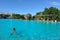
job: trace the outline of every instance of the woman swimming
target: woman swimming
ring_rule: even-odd
[[[9,38],[18,38],[19,36],[17,32],[16,33],[16,28],[13,28],[12,31],[12,33],[10,33]]]
[[[13,33],[16,33],[16,29],[14,27],[13,29]]]
[[[16,29],[14,28],[13,27],[11,35],[16,34]]]

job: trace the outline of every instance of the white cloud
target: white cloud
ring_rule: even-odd
[[[60,6],[60,3],[58,2],[50,2],[51,6],[52,5]]]

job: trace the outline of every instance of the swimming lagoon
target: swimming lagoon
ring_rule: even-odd
[[[59,40],[60,36],[60,22],[45,22],[39,21],[41,22],[30,20],[31,21],[24,20],[10,19],[0,19],[0,40]],[[16,34],[10,35],[12,31],[12,28],[16,28]]]

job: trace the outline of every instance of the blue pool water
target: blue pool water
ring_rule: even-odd
[[[29,20],[31,21],[22,20],[18,20],[14,19],[16,20],[12,19],[0,19],[0,40],[60,40],[59,37],[60,39],[60,22],[40,22]],[[16,34],[10,35],[12,32],[12,28],[16,27],[14,28],[16,28]]]

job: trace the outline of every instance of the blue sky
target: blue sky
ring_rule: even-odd
[[[35,13],[37,12],[45,10],[44,9],[44,8],[53,6],[59,9],[60,9],[60,0],[0,0],[0,12],[6,12],[15,13],[24,14],[31,13],[33,15],[37,14]]]

